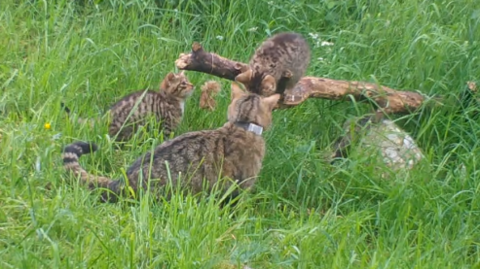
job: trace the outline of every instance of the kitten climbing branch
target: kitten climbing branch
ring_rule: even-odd
[[[285,91],[283,103],[282,107],[289,107],[298,105],[309,98],[319,98],[333,100],[345,100],[350,101],[351,99],[346,97],[350,94],[356,101],[369,100],[373,101],[387,113],[410,113],[418,109],[427,99],[417,92],[395,90],[388,87],[366,82],[336,80],[324,78],[306,76],[302,78],[292,90]],[[213,53],[205,51],[200,43],[194,42],[190,53],[182,53],[176,61],[176,66],[182,70],[193,71],[205,73],[233,81],[237,75],[247,68],[247,64],[228,59]]]

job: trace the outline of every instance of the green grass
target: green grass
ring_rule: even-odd
[[[25,1],[1,0],[0,13],[0,268],[234,268],[229,266],[245,264],[257,268],[480,268],[480,176],[478,172],[480,153],[480,123],[472,116],[477,107],[460,108],[453,100],[465,90],[467,81],[480,82],[480,4],[476,1],[411,0],[277,1],[256,0],[234,1],[213,0],[209,1],[98,1],[97,5],[83,1]],[[219,208],[212,199],[178,195],[171,200],[153,204],[147,195],[135,203],[101,204],[97,195],[68,180],[61,166],[60,154],[63,146],[75,140],[95,141],[101,147],[97,153],[82,158],[82,164],[90,171],[116,177],[136,158],[162,141],[162,137],[154,135],[142,142],[132,140],[125,150],[118,151],[106,135],[106,127],[92,130],[69,121],[60,107],[62,100],[80,117],[96,116],[126,93],[146,87],[157,87],[166,73],[175,70],[174,62],[180,53],[189,51],[193,41],[200,41],[206,49],[226,57],[246,62],[258,44],[270,34],[289,30],[302,33],[312,46],[312,60],[307,74],[314,76],[375,82],[394,88],[419,91],[424,94],[449,96],[442,106],[422,110],[414,115],[396,116],[398,123],[412,134],[427,157],[416,169],[384,179],[363,158],[349,160],[337,166],[330,166],[324,159],[346,118],[370,111],[367,104],[312,99],[295,108],[274,112],[274,127],[265,133],[268,149],[256,191],[244,195],[237,208]],[[217,97],[218,107],[213,113],[198,108],[199,91],[187,102],[185,118],[177,133],[219,127],[225,122],[229,95],[229,82],[205,74],[188,72],[189,79],[199,87],[206,79],[220,80],[225,90]],[[320,46],[321,41],[333,42],[334,46]],[[316,41],[309,33],[319,35]]]

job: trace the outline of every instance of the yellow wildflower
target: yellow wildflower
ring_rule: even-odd
[[[49,123],[45,123],[44,126],[44,128],[48,130],[49,129],[51,128],[51,124]]]

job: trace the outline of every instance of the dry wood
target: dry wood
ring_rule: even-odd
[[[422,104],[425,100],[424,96],[416,92],[408,91],[400,91],[372,83],[353,81],[336,80],[324,78],[306,76],[302,78],[292,90],[285,91],[282,107],[289,106],[295,106],[303,102],[309,98],[318,98],[334,100],[345,100],[350,101],[351,99],[346,97],[350,94],[356,101],[360,101],[368,99],[374,101],[386,113],[410,113],[421,107]],[[200,72],[210,74],[225,79],[232,80],[246,68],[247,64],[231,60],[210,52],[205,51],[199,43],[194,42],[190,54],[182,53],[176,61],[176,65],[179,69],[184,70]]]

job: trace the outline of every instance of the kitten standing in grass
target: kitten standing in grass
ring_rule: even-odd
[[[231,101],[227,114],[228,121],[219,129],[190,132],[165,142],[136,160],[127,171],[128,185],[137,193],[141,188],[145,190],[150,186],[150,191],[154,192],[167,184],[170,173],[173,188],[178,184],[184,189],[188,189],[194,193],[202,192],[204,180],[210,193],[214,185],[219,181],[219,177],[234,180],[241,189],[248,189],[253,186],[261,169],[265,151],[265,143],[261,132],[270,126],[272,121],[272,111],[281,96],[277,94],[268,97],[264,97],[250,93],[246,93],[237,85],[232,83]],[[72,172],[81,178],[82,182],[88,184],[90,188],[100,187],[105,188],[116,194],[108,198],[103,194],[104,200],[115,201],[117,195],[124,194],[125,185],[122,181],[91,175],[80,166],[78,160],[81,155],[95,151],[97,147],[92,143],[78,142],[69,145],[64,148],[63,159],[65,169]],[[233,183],[228,180],[219,190],[226,191]],[[179,173],[182,175],[179,183]],[[151,179],[148,187],[148,178]],[[234,196],[239,192],[234,192]]]
[[[186,99],[192,94],[194,87],[189,81],[183,71],[178,74],[169,72],[162,82],[159,91],[147,90],[137,91],[126,96],[110,107],[108,113],[110,118],[109,131],[109,135],[112,137],[116,136],[116,141],[125,141],[130,139],[137,130],[139,126],[147,124],[148,117],[153,115],[158,122],[162,121],[163,134],[168,137],[172,131],[178,126],[181,121],[183,116]],[[63,108],[69,113],[70,109],[66,107]],[[84,122],[84,119],[79,119],[79,122]]]
[[[245,85],[246,89],[251,92],[265,96],[269,96],[275,93],[283,94],[285,90],[292,89],[305,73],[310,61],[310,49],[306,41],[300,34],[287,32],[277,34],[266,40],[256,50],[249,63],[248,68],[236,76],[235,80]]]

